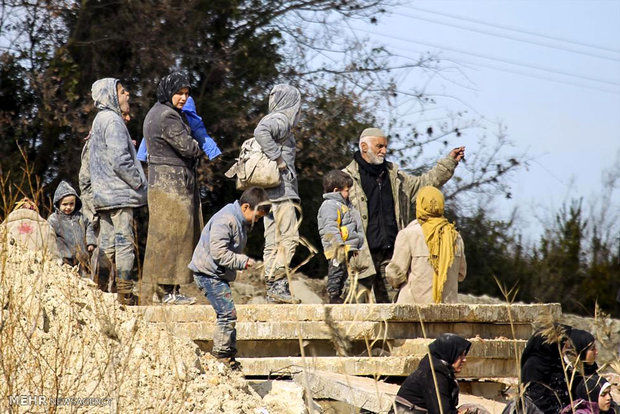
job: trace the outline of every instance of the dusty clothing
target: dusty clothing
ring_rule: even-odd
[[[236,271],[245,269],[249,258],[242,253],[247,241],[247,225],[238,201],[227,205],[210,218],[202,231],[200,238],[188,267],[195,273],[200,273],[206,277],[216,277],[230,282],[236,279]]]
[[[90,174],[90,135],[84,144],[81,155],[81,163],[79,173],[79,186],[82,204],[82,212],[89,221],[93,222],[93,226],[96,227],[95,218],[96,213],[93,202],[93,198]]]
[[[254,132],[254,137],[267,157],[272,160],[277,160],[280,156],[288,167],[282,174],[282,181],[279,187],[266,189],[270,201],[299,200],[297,175],[295,169],[296,143],[292,130],[297,123],[299,118],[301,99],[300,93],[295,87],[285,84],[275,85],[270,93],[269,100],[269,114],[260,120]]]
[[[441,160],[428,172],[419,176],[413,176],[399,170],[397,166],[390,162],[386,162],[393,202],[396,222],[399,231],[407,226],[413,218],[412,207],[417,192],[422,186],[429,185],[437,187],[441,186],[451,178],[457,165],[456,161],[449,156]],[[354,160],[342,170],[352,177],[354,183],[350,190],[349,198],[354,207],[360,212],[365,231],[367,231],[369,216],[377,213],[369,211],[367,196],[364,192],[361,181],[360,167],[357,161]],[[370,255],[369,244],[365,242],[360,255],[370,262]],[[360,278],[369,277],[376,273],[374,266],[369,266],[366,271],[360,274]]]
[[[177,285],[191,283],[193,274],[187,267],[191,260],[193,251],[200,236],[202,221],[195,171],[195,165],[200,152],[198,144],[191,136],[190,128],[184,121],[180,112],[173,108],[169,102],[165,103],[156,102],[145,117],[143,131],[147,144],[149,168],[148,185],[149,224],[143,272],[143,300],[151,297],[156,285]]]
[[[100,234],[99,232],[100,247],[107,259],[109,263],[115,263],[116,270],[119,278],[126,281],[133,279],[131,278],[135,256],[135,240],[133,224],[133,208],[122,208],[109,211],[100,212]]]
[[[97,243],[92,224],[81,212],[82,203],[76,192],[70,184],[65,181],[61,181],[55,192],[53,199],[53,204],[56,211],[49,216],[48,222],[53,229],[56,235],[57,244],[60,255],[63,259],[76,259],[80,262],[86,263],[89,260],[88,255],[87,246],[90,245],[96,246]],[[68,215],[59,210],[61,200],[67,196],[75,196],[75,207],[73,212]]]
[[[331,192],[323,195],[324,200],[319,209],[317,216],[318,228],[325,256],[328,260],[337,256],[336,252],[341,246],[345,246],[345,252],[360,250],[364,242],[364,233],[360,215],[351,204],[349,201],[343,198],[340,192]],[[340,262],[343,258],[338,258]]]
[[[404,229],[400,231],[397,237],[391,262],[386,267],[386,278],[393,287],[400,287],[397,303],[414,303],[418,304],[435,303],[433,296],[433,279],[434,271],[429,261],[429,250],[425,240],[422,228],[416,219]],[[454,303],[458,301],[458,282],[464,280],[466,273],[466,261],[463,241],[459,234],[456,240],[456,248],[453,263],[449,268],[443,290],[441,303]]]
[[[463,352],[467,353],[471,343],[463,338],[453,334],[443,334],[429,346],[430,358],[428,354],[422,359],[417,369],[406,378],[398,392],[397,396],[422,409],[427,410],[429,414],[438,414],[442,412],[446,414],[456,414],[459,396],[459,388],[452,365]],[[435,388],[435,383],[431,369],[431,361],[435,372],[438,394]],[[439,401],[436,395],[439,394]]]
[[[298,223],[295,204],[290,201],[272,202],[270,213],[263,218],[265,243],[264,247],[263,258],[265,270],[265,279],[269,282],[286,278],[286,273],[299,241]]]
[[[92,87],[92,96],[99,111],[92,124],[89,148],[89,166],[94,208],[99,211],[130,207],[139,207],[146,204],[146,191],[147,182],[141,166],[136,156],[136,152],[121,114],[116,87],[118,80],[109,78],[96,81]]]
[[[12,211],[0,225],[0,243],[13,243],[29,250],[46,252],[48,256],[54,258],[60,258],[57,245],[55,233],[50,224],[35,211],[29,209],[22,208]]]

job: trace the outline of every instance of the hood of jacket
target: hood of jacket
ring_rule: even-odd
[[[283,113],[289,121],[291,128],[295,126],[299,120],[301,103],[301,95],[299,91],[296,87],[286,84],[279,84],[274,86],[269,95],[269,113]]]
[[[91,88],[91,95],[96,108],[100,110],[109,109],[122,116],[120,106],[118,99],[117,85],[120,81],[115,78],[105,78],[95,81]]]
[[[58,186],[54,194],[53,200],[53,204],[56,210],[59,210],[59,206],[60,202],[63,198],[67,196],[72,195],[76,197],[76,203],[74,213],[79,211],[81,209],[82,203],[75,189],[67,182],[63,180]]]
[[[348,201],[344,199],[344,198],[340,192],[329,192],[331,193],[327,193],[323,194],[323,199],[326,200],[332,200],[337,201],[346,205],[348,204]]]

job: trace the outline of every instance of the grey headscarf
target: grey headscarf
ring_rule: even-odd
[[[91,95],[96,107],[100,110],[107,109],[111,110],[122,116],[118,98],[117,85],[120,81],[115,78],[104,78],[94,82],[91,87]]]
[[[286,84],[278,84],[273,87],[269,96],[269,113],[280,112],[284,114],[288,119],[292,128],[298,123],[300,115],[301,95],[298,89],[293,86]]]
[[[161,79],[158,85],[157,90],[157,98],[160,103],[166,104],[172,107],[172,99],[173,95],[177,93],[180,89],[185,88],[189,88],[190,84],[187,75],[180,72],[173,72]]]

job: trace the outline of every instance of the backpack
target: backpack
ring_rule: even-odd
[[[281,175],[277,165],[276,161],[269,159],[264,153],[255,138],[251,138],[243,142],[236,162],[224,175],[229,178],[237,177],[236,182],[236,186],[238,190],[244,190],[253,186],[268,188],[278,187],[281,183]]]

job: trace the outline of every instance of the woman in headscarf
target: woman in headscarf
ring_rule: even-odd
[[[144,305],[151,302],[154,292],[161,302],[171,304],[193,304],[196,298],[189,298],[179,293],[179,286],[192,282],[192,273],[188,268],[194,248],[199,238],[202,226],[201,211],[196,180],[196,167],[200,152],[199,144],[192,138],[190,128],[181,111],[189,96],[189,79],[183,74],[174,72],[160,80],[157,90],[157,101],[152,107],[144,120],[143,131],[147,146],[149,170],[148,179],[148,195],[149,221],[147,243],[144,262],[141,300]]]
[[[580,383],[574,396],[575,400],[572,405],[568,405],[562,410],[561,414],[597,414],[616,413],[618,408],[611,396],[611,384],[603,377],[596,375],[592,375]]]
[[[394,288],[400,288],[397,303],[453,303],[458,301],[458,282],[464,280],[466,273],[466,263],[463,240],[453,224],[444,217],[444,198],[442,193],[434,187],[428,186],[420,188],[416,198],[416,219],[398,233],[391,262],[386,269],[386,278]]]
[[[397,414],[404,413],[420,413],[439,414],[441,410],[445,414],[454,414],[459,412],[457,408],[458,404],[459,389],[455,374],[460,372],[466,360],[466,356],[471,346],[469,341],[455,334],[443,333],[429,345],[429,352],[421,361],[417,369],[405,379],[397,394],[395,405]]]
[[[594,335],[584,330],[573,328],[569,335],[571,345],[564,355],[564,360],[569,369],[569,382],[571,382],[571,391],[574,396],[577,389],[582,382],[584,377],[588,377],[596,374],[598,367],[596,363],[597,352]]]
[[[521,381],[525,387],[525,394],[544,414],[556,414],[561,411],[563,407],[570,403],[569,392],[563,365],[562,356],[572,328],[568,326],[553,323],[543,329],[538,330],[528,341],[521,357]]]

